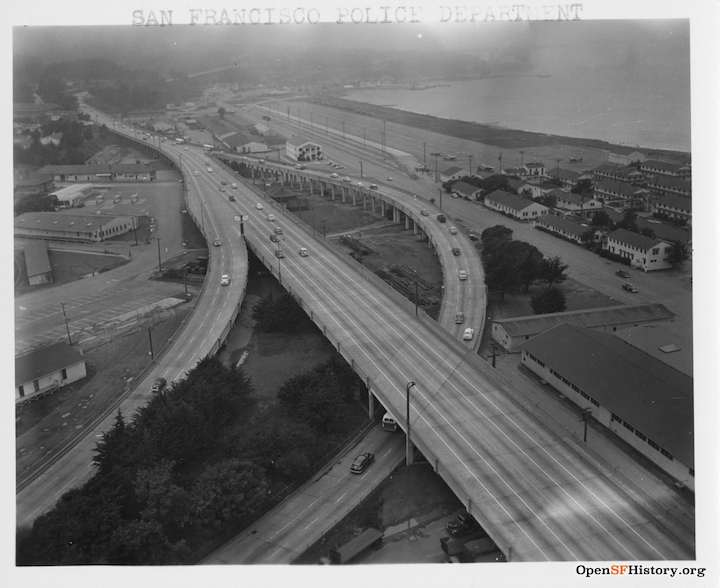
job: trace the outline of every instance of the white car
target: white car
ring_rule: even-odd
[[[387,181],[391,181],[392,183],[393,179],[392,177],[388,177],[387,180]]]
[[[330,178],[336,179],[340,177],[339,176],[337,173],[334,172],[330,174]]]
[[[267,217],[267,220],[271,222],[275,222],[276,219],[274,215],[273,214],[269,214]]]
[[[454,226],[450,226],[449,229],[450,234],[451,234],[455,235],[458,232],[456,227]]]
[[[466,280],[468,276],[466,270],[460,270],[458,276],[459,276],[459,280]]]
[[[263,210],[264,207],[263,207],[262,203],[256,203],[255,208],[259,210]]]
[[[357,185],[358,186],[362,187],[364,184],[362,182],[358,182]]]
[[[344,182],[346,182],[350,183],[352,181],[350,177],[345,176],[345,177],[342,178],[343,183]]]
[[[421,215],[423,216],[427,216],[429,215],[429,211],[426,209],[421,209]]]
[[[226,286],[229,285],[229,275],[227,274],[223,274],[221,277],[221,284],[222,286]]]
[[[464,340],[472,340],[474,333],[474,332],[473,328],[469,328],[469,327],[464,330],[463,337]]]

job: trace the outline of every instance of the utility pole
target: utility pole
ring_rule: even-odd
[[[415,314],[417,318],[418,316],[418,283],[417,278],[416,276],[415,283]]]
[[[472,166],[472,158],[473,158],[472,154],[468,154],[469,160],[469,172],[471,176],[473,175]]]
[[[160,240],[160,238],[157,239],[158,253],[158,263],[159,267],[158,271],[160,272],[162,271],[161,262]]]
[[[361,179],[363,176],[363,162],[361,161],[359,161],[360,167],[360,173]]]
[[[326,220],[322,220],[321,222],[323,226],[323,236],[325,239],[326,235]]]
[[[384,118],[383,123],[383,155],[385,158],[386,154],[386,121]]]
[[[435,158],[435,182],[438,182],[438,156],[436,153]]]
[[[587,438],[588,422],[591,417],[592,411],[589,407],[582,410],[582,420],[584,423],[584,436],[583,441],[587,444]]]
[[[520,150],[521,157],[520,164],[520,168],[523,168],[524,164],[524,150]]]
[[[345,141],[345,121],[342,121],[342,131],[343,141]]]
[[[427,143],[423,142],[423,167],[425,168],[426,166],[426,144]],[[424,169],[423,169],[424,172],[426,170]]]
[[[491,354],[492,362],[492,367],[495,368],[496,366],[497,349],[497,345],[494,341],[491,344],[492,356]]]
[[[439,207],[442,212],[442,188],[438,188],[439,194]]]
[[[150,348],[151,360],[154,361],[154,355],[151,332],[153,328],[152,325],[148,327],[148,331]]]
[[[328,118],[326,115],[325,119],[326,135],[328,135]]]
[[[63,309],[64,322],[65,322],[69,345],[72,345],[72,341],[71,338],[68,323],[69,325],[69,321],[67,318],[65,309],[65,305],[61,302],[62,311]]]
[[[499,173],[502,173],[502,154],[499,154],[498,158],[499,160]]]

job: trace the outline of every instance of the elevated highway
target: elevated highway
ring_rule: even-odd
[[[574,439],[566,439],[535,418],[531,410],[517,404],[507,391],[513,386],[435,321],[414,314],[414,307],[364,269],[346,259],[321,240],[314,241],[305,226],[291,222],[279,207],[276,222],[267,220],[268,209],[256,209],[258,197],[243,189],[234,203],[218,191],[215,199],[199,183],[187,193],[190,201],[193,189],[201,190],[201,221],[210,214],[214,231],[241,242],[233,219],[235,211],[246,216],[243,226],[248,245],[296,298],[314,321],[367,384],[371,411],[376,399],[396,415],[405,415],[408,389],[410,394],[409,415],[410,439],[486,529],[510,561],[615,560],[693,559],[695,532],[663,517],[671,505],[652,499],[625,485],[597,462]],[[282,228],[286,258],[275,258],[276,246],[267,236],[279,224]],[[195,153],[183,157],[183,165],[201,163],[203,155]],[[301,246],[310,249],[308,258],[296,253]],[[414,222],[422,219],[409,209],[405,213]]]

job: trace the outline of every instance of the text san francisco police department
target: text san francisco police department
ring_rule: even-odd
[[[431,14],[421,6],[338,7],[331,13],[315,8],[276,8],[268,7],[248,8],[189,9],[184,23],[192,25],[248,25],[324,23],[346,24],[378,24],[401,23],[442,22],[468,23],[479,22],[543,20],[580,20],[583,5],[579,3],[528,6],[521,4],[495,5],[444,5],[432,7]],[[172,10],[135,10],[132,14],[132,25],[137,26],[171,26],[177,13]]]

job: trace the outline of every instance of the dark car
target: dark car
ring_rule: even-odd
[[[623,289],[624,289],[633,293],[637,293],[638,291],[637,287],[634,285],[630,283],[626,283],[622,285]]]
[[[459,248],[455,247],[456,248],[452,248],[452,253],[454,256],[458,256],[461,254],[461,250]]]
[[[630,276],[629,272],[625,271],[627,270],[616,270],[616,275],[623,278],[629,278]]]
[[[478,530],[479,526],[475,519],[471,515],[466,512],[463,512],[458,515],[456,519],[447,523],[445,527],[451,537],[460,537]]]
[[[441,223],[445,223],[446,221],[446,216],[442,214],[438,214],[440,215],[437,215],[437,220]]]
[[[156,379],[151,388],[152,393],[157,393],[163,390],[166,386],[166,382],[165,378],[160,377]]]
[[[356,457],[351,466],[351,472],[357,474],[362,473],[374,460],[374,454],[367,452]]]

